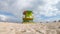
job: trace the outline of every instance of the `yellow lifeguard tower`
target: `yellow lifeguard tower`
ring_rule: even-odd
[[[29,22],[27,23],[32,22],[33,22],[33,12],[29,10],[27,10],[23,12],[24,18],[23,19],[23,23]]]

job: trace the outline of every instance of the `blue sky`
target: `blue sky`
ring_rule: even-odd
[[[34,22],[39,22],[43,21],[41,22],[50,21],[50,22],[56,20],[60,20],[60,0],[0,0],[0,21],[4,21],[15,22],[22,22],[23,12],[25,10],[32,10],[34,14]]]

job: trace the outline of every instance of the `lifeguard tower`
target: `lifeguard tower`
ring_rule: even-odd
[[[23,23],[29,23],[33,22],[33,12],[31,10],[27,10],[23,12],[23,17],[24,15],[23,19]]]

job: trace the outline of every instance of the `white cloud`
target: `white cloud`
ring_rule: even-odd
[[[4,11],[10,12],[17,16],[18,18],[22,19],[22,14],[24,10],[30,9],[31,10],[32,9],[34,13],[35,18],[38,18],[34,20],[40,19],[37,17],[40,17],[40,15],[45,15],[43,16],[49,17],[56,16],[59,12],[55,5],[60,1],[60,0],[4,0],[2,1],[0,0],[0,10],[6,10]],[[5,16],[5,18],[6,18],[6,17]]]
[[[0,15],[0,21],[5,22],[21,22],[18,18],[10,16],[4,15]]]
[[[5,15],[0,15],[0,20],[5,21],[7,18]]]
[[[40,11],[40,14],[44,15],[48,17],[53,16],[55,16],[59,13],[58,10],[54,5],[58,3],[60,1],[58,0],[45,0],[46,4],[43,6],[38,6],[38,9],[36,9]]]

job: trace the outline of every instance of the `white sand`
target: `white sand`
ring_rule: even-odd
[[[0,22],[0,34],[60,34],[60,23],[46,23],[44,24],[45,23],[41,23],[29,24],[24,24],[12,23],[4,22]]]

